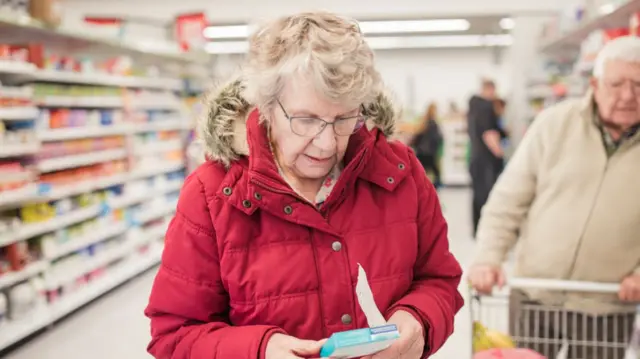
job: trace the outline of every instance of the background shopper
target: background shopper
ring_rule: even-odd
[[[409,147],[386,139],[396,120],[394,106],[383,93],[380,76],[374,67],[373,54],[353,20],[320,11],[281,18],[264,26],[251,37],[247,65],[241,77],[222,87],[210,100],[208,115],[200,125],[200,135],[206,142],[209,160],[190,176],[181,192],[176,215],[167,232],[163,260],[145,313],[150,317],[153,338],[148,349],[156,358],[229,359],[279,359],[317,357],[321,341],[334,333],[368,326],[366,319],[358,304],[354,289],[359,263],[367,272],[378,307],[388,321],[397,325],[402,337],[376,358],[424,359],[438,350],[452,332],[454,316],[464,303],[457,289],[462,269],[449,251],[446,225],[435,190]],[[375,127],[369,131],[364,124],[367,117]]]
[[[515,292],[512,302],[516,313],[523,303],[558,304],[569,311],[569,318],[530,318],[531,313],[520,316],[521,322],[514,325],[536,325],[532,329],[552,337],[562,337],[571,332],[585,334],[568,339],[596,344],[600,341],[620,343],[618,348],[596,350],[586,345],[570,348],[569,358],[622,358],[625,344],[631,331],[636,306],[640,301],[640,135],[640,37],[623,37],[612,41],[600,52],[596,61],[590,92],[583,99],[566,101],[544,111],[532,125],[494,189],[483,211],[477,235],[479,246],[476,259],[469,276],[474,287],[482,292],[490,292],[494,285],[503,285],[506,279],[501,267],[517,241],[520,245],[515,260],[515,275],[523,277],[622,283],[618,295],[574,293],[560,294],[536,290]],[[560,348],[551,346],[545,354],[551,358]]]
[[[436,189],[441,186],[441,174],[439,162],[439,153],[444,139],[437,121],[437,104],[431,103],[428,108],[420,123],[418,133],[414,139],[412,144],[418,159],[427,172],[432,172]]]
[[[475,238],[482,207],[483,207],[503,167],[503,150],[501,144],[501,131],[498,121],[498,116],[495,110],[494,103],[496,96],[496,90],[494,82],[489,80],[483,80],[481,87],[481,93],[470,98],[467,118],[471,149],[470,150],[470,170],[473,192],[472,205],[473,234]]]

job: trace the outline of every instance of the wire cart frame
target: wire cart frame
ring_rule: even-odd
[[[611,314],[594,314],[566,309],[559,305],[550,305],[530,300],[524,295],[523,289],[541,289],[551,291],[574,291],[594,293],[618,293],[619,284],[610,284],[556,280],[513,278],[509,280],[509,288],[504,288],[489,295],[481,295],[470,288],[470,307],[472,328],[477,321],[489,329],[510,335],[518,348],[530,349],[550,359],[639,359],[637,338],[633,340],[635,345],[631,345],[634,328],[640,328],[640,313],[633,306],[627,311]],[[472,344],[472,358],[475,350]]]

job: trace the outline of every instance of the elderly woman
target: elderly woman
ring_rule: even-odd
[[[366,327],[367,322],[354,291],[359,263],[366,270],[377,306],[388,321],[397,325],[402,336],[389,348],[376,354],[374,358],[424,359],[438,350],[453,331],[454,315],[464,303],[457,290],[461,275],[460,266],[449,250],[446,225],[434,189],[413,153],[404,145],[386,141],[394,126],[396,111],[382,91],[380,74],[374,69],[373,54],[355,22],[327,13],[306,13],[279,19],[259,29],[250,39],[250,49],[242,76],[225,85],[210,98],[208,114],[198,130],[207,147],[207,161],[186,180],[175,216],[167,232],[165,250],[145,314],[151,319],[152,339],[148,349],[156,358],[191,359],[277,359],[317,357],[323,340],[336,332]]]

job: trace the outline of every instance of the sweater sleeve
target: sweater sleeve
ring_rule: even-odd
[[[531,125],[520,144],[493,188],[487,202],[483,207],[477,233],[478,248],[476,252],[474,264],[488,264],[498,266],[504,262],[508,253],[514,246],[517,240],[519,230],[528,213],[535,196],[538,177],[537,173],[540,165],[543,148],[543,129],[546,125],[548,116],[544,113]]]
[[[154,283],[145,315],[150,318],[152,340],[147,349],[156,359],[258,359],[264,357],[267,341],[272,334],[281,331],[277,328],[268,326],[231,326],[228,316],[229,307],[229,297],[222,283],[216,237],[210,217],[202,184],[195,174],[188,178],[181,193],[176,215],[172,221],[166,234],[165,247],[160,268]]]
[[[426,176],[424,170],[413,154],[411,154],[413,175],[418,187],[418,195],[419,211],[418,218],[419,252],[414,268],[414,279],[410,289],[405,296],[391,306],[386,314],[387,318],[399,310],[405,310],[414,316],[423,325],[425,336],[425,347],[423,358],[427,358],[440,349],[453,331],[454,325],[454,317],[463,305],[463,299],[458,290],[462,272],[460,265],[449,249],[447,224],[443,216],[435,189]]]

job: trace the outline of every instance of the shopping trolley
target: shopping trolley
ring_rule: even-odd
[[[472,328],[472,340],[476,340],[473,334],[478,323],[496,333],[502,333],[511,339],[517,348],[529,349],[549,359],[639,359],[638,338],[631,340],[634,330],[634,321],[636,333],[640,328],[640,316],[635,308],[622,313],[597,315],[566,309],[559,305],[549,305],[527,299],[522,290],[533,289],[549,291],[570,291],[588,293],[617,293],[620,288],[618,284],[515,278],[511,278],[508,282],[509,286],[488,296],[480,295],[470,287],[470,307]],[[472,358],[478,350],[472,342]]]

